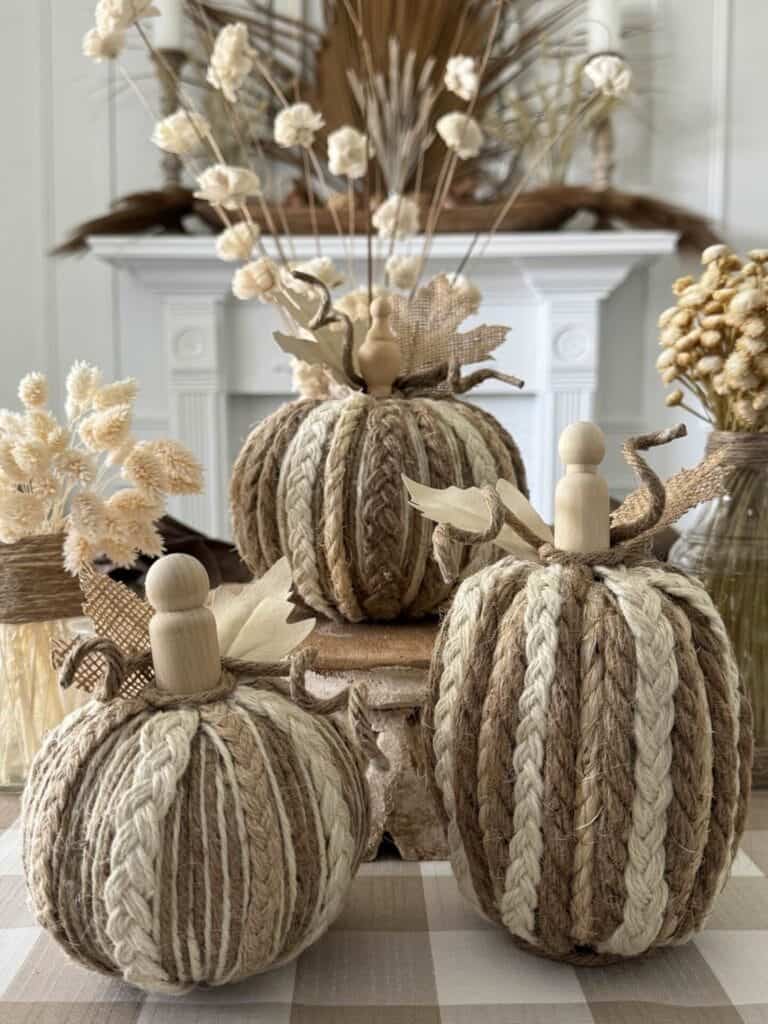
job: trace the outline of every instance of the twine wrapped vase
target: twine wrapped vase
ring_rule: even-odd
[[[13,544],[0,544],[0,786],[18,786],[24,783],[33,759],[48,731],[56,726],[80,702],[82,694],[61,692],[51,661],[53,645],[71,640],[72,632],[69,620],[82,614],[82,596],[76,579],[66,572],[62,559],[63,534],[30,536]]]
[[[713,464],[680,474],[664,489],[637,451],[670,438],[670,433],[633,439],[624,451],[645,484],[628,499],[609,524],[607,487],[595,472],[604,450],[601,434],[589,424],[579,424],[562,435],[561,456],[569,471],[557,490],[554,543],[543,543],[488,490],[494,531],[504,522],[531,546],[530,558],[507,557],[465,580],[457,592],[436,646],[423,727],[427,764],[446,821],[452,864],[463,893],[482,913],[535,953],[587,966],[638,956],[656,947],[683,942],[704,925],[728,876],[744,825],[751,766],[751,714],[722,620],[700,583],[653,560],[646,544],[654,532],[704,496],[717,475]],[[437,531],[470,542],[449,527]]]
[[[152,652],[126,659],[111,639],[89,639],[69,654],[61,681],[66,685],[99,654],[108,664],[103,693],[52,731],[36,760],[25,793],[23,816],[24,862],[30,900],[37,919],[78,963],[152,991],[181,992],[197,984],[216,985],[234,981],[288,961],[315,940],[338,915],[363,853],[368,827],[363,757],[347,733],[329,714],[350,703],[350,716],[366,750],[376,750],[356,694],[325,703],[314,701],[303,688],[303,660],[294,661],[289,681],[283,667],[220,659],[213,616],[202,604],[208,585],[204,568],[189,556],[172,555],[158,561],[147,576],[147,593],[156,610],[151,622]],[[135,684],[142,673],[149,673],[149,686]]]
[[[397,342],[387,334],[388,300],[379,299],[373,302],[373,326],[359,354],[362,377],[350,368],[349,376],[360,390],[340,399],[296,401],[285,406],[259,424],[247,439],[236,462],[231,483],[231,503],[235,541],[243,558],[257,575],[285,554],[290,560],[298,595],[313,609],[328,618],[352,621],[421,617],[439,608],[453,589],[441,577],[431,553],[431,529],[409,505],[401,484],[403,474],[436,487],[484,485],[505,477],[527,494],[525,471],[518,447],[510,435],[487,412],[458,400],[457,396],[489,376],[503,376],[484,369],[461,379],[445,365],[432,372],[398,379]],[[492,551],[487,545],[476,564],[486,562]]]

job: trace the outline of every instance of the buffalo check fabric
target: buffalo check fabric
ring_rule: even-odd
[[[487,924],[462,902],[448,864],[438,862],[415,864],[384,859],[362,867],[343,914],[328,933],[291,965],[240,984],[212,990],[199,990],[180,998],[153,997],[72,964],[36,924],[27,907],[21,865],[18,797],[0,794],[0,1023],[5,1024],[372,1024],[728,1024],[768,1024],[768,793],[753,794],[748,829],[731,877],[705,932],[690,943],[636,962],[603,968],[577,969],[534,957],[518,950],[503,932]]]

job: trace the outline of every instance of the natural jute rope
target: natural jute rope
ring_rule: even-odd
[[[711,431],[707,438],[707,454],[713,454],[722,450],[727,468],[748,467],[768,463],[768,433],[756,433],[721,431]]]
[[[82,596],[77,579],[64,570],[62,551],[64,537],[61,533],[28,537],[14,544],[0,544],[0,623],[15,623],[40,622],[77,617],[82,614]]]
[[[659,524],[722,483],[717,455],[699,478],[686,470],[671,489],[663,487],[638,452],[671,436],[667,432],[629,441],[625,451],[643,485],[615,519],[610,550],[581,553],[560,551],[542,542],[502,505],[494,488],[485,490],[491,515],[489,528],[475,534],[439,527],[436,545],[488,543],[506,522],[537,550],[528,562],[508,557],[465,579],[457,591],[435,647],[423,723],[425,764],[445,817],[452,863],[463,892],[487,918],[502,923],[522,946],[542,955],[587,966],[621,960],[685,940],[705,925],[729,872],[745,822],[752,752],[751,713],[723,623],[701,584],[651,559],[644,546]]]
[[[324,702],[310,696],[303,681],[313,653],[302,650],[288,665],[257,665],[224,658],[220,684],[204,693],[170,697],[151,684],[136,695],[134,679],[152,663],[148,653],[125,656],[111,640],[93,638],[69,653],[62,672],[62,684],[70,685],[89,660],[99,657],[107,664],[98,699],[73,714],[49,736],[34,765],[23,799],[24,863],[31,903],[38,920],[78,962],[155,992],[181,992],[197,984],[220,985],[289,961],[321,934],[338,915],[364,851],[368,830],[368,800],[364,774],[366,758],[380,758],[362,694],[354,688]],[[338,720],[346,709],[350,731]]]
[[[290,560],[298,593],[306,603],[325,616],[353,621],[421,616],[440,607],[452,590],[442,579],[430,551],[430,529],[408,502],[401,480],[403,472],[434,487],[494,484],[502,476],[526,492],[525,473],[519,450],[510,435],[486,413],[453,397],[450,391],[437,395],[434,383],[412,389],[412,396],[378,399],[362,394],[326,401],[300,400],[279,410],[258,425],[247,439],[235,465],[231,485],[231,504],[235,539],[241,555],[257,575],[285,553]],[[499,554],[487,548],[485,562]]]
[[[446,817],[454,872],[471,901],[537,952],[588,965],[638,955],[660,945],[681,941],[704,926],[727,875],[743,825],[751,755],[748,702],[741,691],[728,640],[719,632],[717,612],[698,583],[652,565],[618,568],[520,563],[509,557],[468,579],[458,590],[437,647],[431,710],[425,717],[427,757]],[[472,797],[456,795],[469,785]]]

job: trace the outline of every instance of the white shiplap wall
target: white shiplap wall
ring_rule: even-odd
[[[148,141],[150,117],[111,67],[93,65],[80,56],[80,39],[91,22],[94,0],[1,0],[0,37],[5,45],[0,70],[0,109],[4,129],[0,178],[0,321],[2,345],[1,405],[13,404],[16,380],[31,366],[48,370],[56,391],[60,391],[62,374],[76,357],[98,362],[108,374],[134,373],[142,380],[139,427],[149,434],[162,429],[166,413],[160,375],[135,363],[131,336],[142,324],[129,320],[133,286],[92,258],[52,262],[45,254],[77,222],[105,210],[111,198],[159,183],[158,157]],[[728,239],[740,247],[768,242],[768,192],[763,186],[768,168],[768,137],[764,131],[760,88],[764,41],[768,33],[768,5],[761,0],[700,0],[694,5],[674,0],[634,0],[625,4],[631,21],[652,14],[656,28],[629,41],[643,95],[620,125],[621,183],[707,212],[721,224]],[[653,368],[656,315],[669,302],[669,283],[681,270],[671,258],[655,267],[647,287],[647,335],[644,367],[643,418],[649,428],[669,418]],[[694,425],[690,442],[658,456],[668,469],[697,455],[702,438]],[[153,106],[154,90],[142,52],[134,47],[126,58]]]

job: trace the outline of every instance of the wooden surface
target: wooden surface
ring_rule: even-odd
[[[387,624],[367,623],[354,624],[346,623],[320,622],[303,646],[314,647],[318,652],[318,670],[327,671],[366,669],[385,667],[412,668],[428,668],[439,625],[437,619],[424,622]]]

